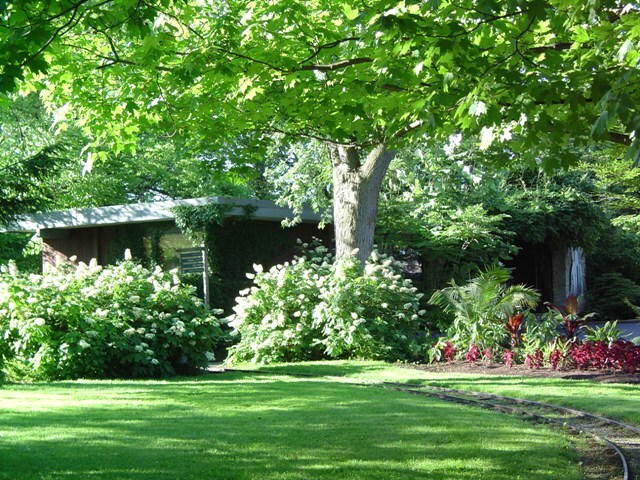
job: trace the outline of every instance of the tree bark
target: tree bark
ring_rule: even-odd
[[[333,220],[335,230],[336,256],[337,261],[351,257],[356,257],[363,263],[368,259],[373,249],[375,225],[377,220],[379,195],[382,182],[391,161],[395,157],[395,152],[387,149],[386,145],[382,144],[377,146],[368,154],[363,163],[357,148],[351,147],[335,146],[331,148],[331,155],[333,178],[333,197],[334,203]]]

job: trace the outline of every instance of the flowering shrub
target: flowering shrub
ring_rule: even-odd
[[[255,281],[252,287],[239,293],[230,324],[233,328],[232,335],[240,337],[239,342],[230,349],[229,361],[249,361],[261,363],[329,358],[359,358],[397,360],[411,360],[419,357],[423,350],[427,337],[424,332],[421,317],[424,312],[419,310],[420,295],[408,280],[403,280],[398,263],[391,258],[374,253],[363,268],[355,258],[335,265],[326,248],[320,246],[314,251],[289,263],[275,266],[266,272],[259,266],[254,266],[256,273],[249,276]]]
[[[61,265],[42,275],[22,275],[11,265],[0,270],[0,336],[7,347],[5,352],[6,368],[14,378],[53,379],[160,376],[205,366],[213,357],[211,353],[222,336],[218,321],[204,310],[202,303],[194,294],[193,288],[181,284],[177,276],[157,268],[152,272],[130,261],[126,261],[116,266],[102,267],[93,262],[89,265],[81,264],[77,269],[69,265]]]

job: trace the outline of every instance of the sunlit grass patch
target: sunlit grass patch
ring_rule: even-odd
[[[408,368],[403,368],[381,362],[367,362],[346,361],[342,362],[311,362],[296,364],[282,364],[262,367],[242,366],[247,369],[256,368],[266,372],[285,372],[334,376],[353,381],[374,382],[386,381],[420,383],[438,386],[479,391],[546,402],[576,408],[634,424],[640,426],[640,384],[598,383],[587,380],[574,380],[568,379],[457,373],[437,373]]]
[[[15,480],[38,479],[232,479],[373,479],[439,478],[530,479],[581,478],[575,453],[569,441],[559,434],[500,415],[394,392],[316,379],[235,373],[226,373],[172,381],[120,381],[63,382],[29,385],[13,385],[0,389],[0,478]]]

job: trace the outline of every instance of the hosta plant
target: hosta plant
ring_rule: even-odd
[[[202,302],[195,296],[193,288],[183,285],[174,272],[165,272],[158,268],[152,272],[129,260],[115,266],[102,267],[93,262],[89,266],[81,263],[77,268],[64,264],[51,269],[43,275],[24,275],[11,266],[0,269],[0,334],[4,346],[5,368],[14,379],[56,379],[128,377],[152,377],[172,374],[206,366],[213,357],[212,351],[223,336],[218,320],[204,309]]]
[[[584,337],[585,340],[606,342],[610,344],[625,335],[617,327],[617,321],[608,321],[602,326],[598,327],[586,326]]]
[[[274,266],[267,272],[256,264],[252,287],[240,293],[230,323],[238,343],[231,348],[229,361],[248,361],[262,363],[281,361],[298,361],[325,358],[358,358],[396,360],[414,360],[424,355],[428,339],[419,305],[420,295],[410,282],[402,278],[400,265],[391,258],[374,253],[364,266],[353,258],[336,264],[324,246],[319,248],[286,264]]]

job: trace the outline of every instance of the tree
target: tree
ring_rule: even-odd
[[[69,162],[72,140],[70,135],[55,136],[51,130],[46,114],[37,98],[32,95],[7,103],[0,111],[0,223],[4,222],[16,214],[37,211],[51,205],[55,194],[54,179]]]
[[[6,2],[0,17],[1,89],[23,88],[41,90],[51,107],[78,120],[92,136],[97,158],[133,147],[138,133],[153,128],[190,139],[197,145],[217,146],[246,134],[252,141],[244,152],[259,156],[265,142],[276,133],[289,138],[316,138],[328,146],[332,172],[337,255],[340,259],[358,250],[361,261],[371,252],[380,186],[397,147],[412,141],[445,136],[458,132],[479,133],[482,149],[497,141],[506,141],[517,154],[548,166],[563,165],[574,160],[567,145],[606,138],[627,144],[631,158],[640,157],[638,68],[640,31],[637,5],[608,0],[587,2],[551,0],[370,1],[294,0],[205,2],[160,0],[68,0],[60,2],[18,0]]]

